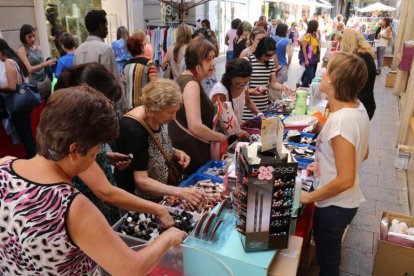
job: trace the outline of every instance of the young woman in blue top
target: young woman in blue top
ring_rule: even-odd
[[[279,64],[279,71],[277,75],[277,82],[282,83],[286,82],[288,78],[288,68],[291,62],[292,56],[292,49],[291,44],[292,44],[291,40],[287,37],[288,35],[288,25],[281,23],[276,26],[276,35],[272,37],[276,43],[276,53]]]

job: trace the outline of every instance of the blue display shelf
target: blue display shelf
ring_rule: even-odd
[[[220,167],[225,167],[226,163],[225,161],[217,160],[210,160],[204,165],[199,168],[196,172],[198,174],[204,174],[209,175],[205,173],[209,168]]]

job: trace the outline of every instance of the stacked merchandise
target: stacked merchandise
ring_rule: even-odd
[[[235,203],[234,210],[238,218],[237,229],[241,234],[243,246],[247,252],[275,249],[286,248],[288,241],[292,210],[294,200],[295,182],[297,171],[297,163],[290,161],[280,159],[276,152],[271,152],[261,153],[258,149],[257,143],[247,147],[243,147],[237,158],[237,184],[235,192]]]

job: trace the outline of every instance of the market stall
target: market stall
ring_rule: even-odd
[[[237,141],[229,146],[225,160],[211,160],[182,182],[181,187],[193,186],[205,193],[206,197],[202,204],[194,206],[179,197],[167,196],[159,204],[166,206],[175,220],[175,226],[189,234],[179,254],[171,254],[156,269],[168,269],[167,275],[189,275],[201,255],[189,253],[193,248],[201,251],[212,259],[211,269],[222,269],[223,275],[296,275],[303,246],[309,243],[312,224],[313,205],[300,206],[300,190],[312,190],[313,179],[305,173],[307,165],[313,162],[315,151],[316,135],[319,119],[324,120],[326,101],[318,92],[318,77],[310,89],[301,88],[296,99],[285,97],[272,103],[267,114],[244,123],[241,127],[252,134],[252,141]],[[146,214],[129,212],[112,227],[129,246],[141,245],[152,241],[165,230],[155,217]],[[314,116],[306,114],[314,114],[322,117]]]

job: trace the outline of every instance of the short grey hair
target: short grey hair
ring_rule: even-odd
[[[182,102],[182,94],[179,85],[174,81],[168,79],[160,78],[155,79],[157,80],[152,81],[143,88],[141,98],[143,106],[148,110],[153,112],[157,112],[166,107],[177,105],[180,105]]]

